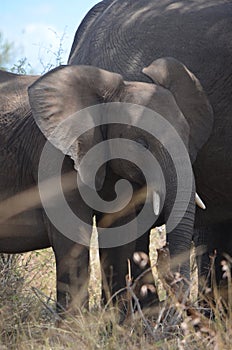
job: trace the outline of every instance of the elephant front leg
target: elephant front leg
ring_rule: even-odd
[[[60,314],[64,314],[67,312],[75,313],[79,308],[88,306],[88,293],[89,271],[89,246],[82,245],[71,240],[62,234],[53,227],[52,226],[50,231],[51,237],[51,244],[55,255],[56,265],[57,312]]]
[[[205,227],[195,227],[194,232],[194,242],[196,254],[196,260],[198,271],[198,281],[199,291],[200,293],[204,292],[205,287],[211,287],[210,264],[209,245],[209,239],[213,239],[213,233],[207,224]]]
[[[103,229],[98,226],[100,254],[100,258],[102,271],[102,284],[103,288],[102,293],[104,305],[113,297],[113,302],[117,300],[122,300],[125,296],[127,281],[127,277],[130,272],[130,267],[132,262],[136,244],[135,240],[137,229],[137,224],[136,220],[132,220],[135,218],[135,213],[134,211],[129,215],[123,216],[112,222],[110,226]],[[124,225],[129,222],[131,223],[130,229],[126,230]],[[102,215],[97,218],[97,224],[102,223]],[[108,235],[112,235],[112,245],[110,245],[111,239],[107,240]],[[112,232],[111,229],[117,228],[117,233]]]
[[[111,248],[104,248],[100,249],[100,255],[102,272],[103,278],[102,276],[103,290],[103,302],[106,303],[113,295],[117,300],[117,297],[125,292],[126,282],[126,278],[129,273],[129,269],[130,269],[128,261],[132,261],[132,257],[135,250],[135,243],[133,242],[127,244],[123,246]],[[118,292],[121,291],[121,293]]]
[[[119,323],[123,322],[127,316],[130,309],[129,303],[132,297],[128,292],[126,288],[127,286],[128,277],[130,273],[130,264],[127,262],[132,260],[133,253],[135,249],[135,242],[132,242],[120,247],[100,249],[100,255],[102,271],[102,285],[103,283],[102,295],[103,303],[112,302],[117,305],[119,313]]]
[[[56,262],[57,284],[57,309],[60,314],[66,311],[73,313],[80,308],[88,306],[88,293],[89,271],[89,248],[85,246],[75,243],[71,241],[64,241],[63,243],[66,247],[65,252],[60,250],[55,251]]]
[[[48,223],[50,226],[49,235],[56,259],[57,285],[57,308],[60,313],[67,311],[74,314],[82,307],[87,307],[88,305],[89,262],[89,250],[92,231],[92,226],[93,211],[82,199],[78,189],[64,194],[67,202],[71,210],[65,215],[63,212],[63,207],[56,203],[56,207],[60,210],[60,217],[63,221],[59,223],[62,233],[55,228],[52,224]]]

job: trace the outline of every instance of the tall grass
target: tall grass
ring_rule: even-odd
[[[70,316],[66,320],[58,321],[55,311],[55,263],[51,249],[12,256],[1,255],[0,296],[0,349],[87,349],[124,349],[128,350],[141,349],[165,349],[169,350],[180,349],[194,350],[199,349],[232,349],[232,310],[231,297],[232,289],[229,271],[224,265],[224,270],[228,275],[229,286],[225,287],[224,294],[228,296],[223,300],[215,287],[214,294],[214,301],[210,302],[212,314],[205,316],[199,301],[182,301],[167,290],[169,297],[164,300],[162,293],[159,295],[163,301],[147,309],[141,310],[138,306],[136,312],[131,310],[122,326],[118,322],[118,312],[117,307],[100,308],[100,278],[98,252],[96,248],[90,252],[92,257],[91,266],[91,281],[89,289],[91,297],[90,311],[80,309],[75,317]],[[139,302],[133,292],[133,282],[128,285],[127,291],[130,299]],[[157,258],[150,258],[155,264]]]

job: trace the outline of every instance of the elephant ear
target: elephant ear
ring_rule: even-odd
[[[95,125],[95,120],[88,110],[84,113],[74,115],[75,113],[87,107],[98,104],[115,92],[120,85],[124,82],[120,75],[89,66],[61,66],[44,75],[29,87],[28,91],[30,104],[33,116],[37,124],[44,135],[52,144],[66,155],[68,155],[73,159],[75,168],[79,173],[81,180],[86,184],[90,184],[92,176],[91,171],[84,170],[84,174],[80,171],[79,166],[81,160],[88,150],[104,139],[101,131],[101,127]],[[103,183],[105,175],[105,166],[102,166],[98,172],[98,176],[96,180],[96,186],[99,190]],[[101,159],[95,159],[96,164],[92,164],[93,169],[98,169],[99,164],[104,164],[105,154],[101,154]],[[85,130],[86,125],[89,125],[89,130],[85,132],[80,131]]]
[[[167,58],[161,58],[156,60],[149,66],[143,69],[143,73],[150,77],[156,84],[168,89],[172,93],[179,108],[186,119],[190,127],[189,146],[189,153],[192,164],[195,160],[198,152],[207,140],[211,133],[213,125],[213,110],[199,81],[192,72],[191,72],[180,62],[173,58],[169,57]]]

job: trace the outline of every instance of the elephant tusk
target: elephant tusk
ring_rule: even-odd
[[[205,210],[206,208],[205,204],[203,202],[197,193],[195,195],[195,199],[196,203],[200,208]]]
[[[153,210],[155,215],[158,216],[160,212],[160,197],[158,193],[154,190],[153,193]]]

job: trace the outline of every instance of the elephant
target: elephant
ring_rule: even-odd
[[[150,74],[144,75],[142,69],[147,67],[156,59],[172,56],[181,62],[198,77],[213,109],[214,115],[213,129],[207,142],[199,148],[192,160],[196,189],[206,206],[206,210],[196,209],[193,234],[193,239],[199,254],[197,258],[198,264],[199,277],[205,278],[209,275],[210,255],[216,252],[215,267],[217,284],[222,280],[221,261],[225,254],[232,255],[231,215],[232,199],[231,184],[232,163],[230,154],[231,144],[231,124],[232,102],[231,98],[232,76],[231,60],[232,46],[230,38],[232,31],[231,19],[232,13],[232,4],[224,0],[215,1],[195,0],[191,1],[159,0],[127,0],[103,0],[93,7],[86,16],[77,30],[75,35],[68,62],[70,64],[82,64],[96,66],[122,75],[125,80],[145,82],[153,82]],[[168,238],[171,257],[177,254],[180,244],[187,247],[190,234],[183,233],[182,239],[176,241],[176,236],[170,233]],[[193,136],[195,130],[200,138],[204,140],[207,127],[211,129],[211,124],[203,120],[198,126],[194,121],[190,122],[190,140]],[[144,237],[138,241],[137,250],[147,251],[148,239]],[[119,165],[113,168],[120,175],[124,176],[129,169]],[[138,174],[129,179],[134,182],[138,182]],[[156,81],[163,85],[162,79]]]
[[[23,76],[0,71],[1,108],[1,164],[0,179],[1,189],[0,252],[17,253],[52,246],[55,255],[57,274],[57,300],[60,311],[73,310],[77,306],[86,304],[88,297],[87,290],[90,240],[92,229],[92,220],[95,213],[100,236],[99,243],[105,230],[107,236],[111,227],[118,227],[122,234],[126,236],[122,225],[136,215],[136,205],[127,213],[122,215],[109,225],[103,225],[104,214],[88,205],[82,197],[82,193],[89,188],[89,179],[93,164],[86,168],[81,167],[82,160],[89,150],[106,139],[114,139],[121,129],[121,137],[134,140],[143,155],[148,146],[144,133],[135,131],[113,124],[104,129],[104,124],[110,124],[108,120],[103,121],[103,129],[90,118],[91,127],[66,147],[66,141],[78,132],[91,114],[88,109],[91,106],[104,108],[108,119],[110,106],[127,105],[130,120],[134,123],[135,113],[138,120],[144,119],[144,107],[159,114],[151,115],[156,126],[156,117],[160,115],[174,127],[183,143],[190,164],[189,156],[194,160],[197,152],[208,138],[210,130],[203,126],[200,139],[195,124],[212,124],[213,118],[212,109],[198,79],[180,62],[172,58],[163,58],[154,61],[149,67],[144,68],[144,74],[150,76],[154,83],[124,81],[122,75],[91,66],[79,65],[60,66],[42,76]],[[175,141],[170,140],[170,130],[167,129],[160,142],[153,140],[149,141],[149,152],[155,154],[162,169],[161,172],[165,178],[165,196],[158,166],[150,205],[153,209],[152,223],[161,224],[166,222],[172,209],[177,189],[175,170],[165,147],[175,147]],[[136,248],[136,240],[129,237],[123,244],[108,246],[101,245],[101,257],[106,279],[109,284],[111,279],[113,293],[125,285],[125,277],[127,273],[127,259],[131,258]],[[114,185],[122,178],[128,179],[140,178],[140,183],[134,185],[135,190],[141,187],[144,179],[137,168],[129,167],[125,169],[120,159],[113,159],[112,149],[107,149],[111,158],[109,170],[100,155],[97,161],[96,190],[105,201],[113,200],[115,193]],[[180,245],[178,253],[185,252],[189,253],[189,245],[192,239],[195,207],[195,182],[191,180],[188,200],[186,204],[186,213],[180,213],[180,207],[173,215],[183,215],[172,233],[176,240],[188,235],[187,245]],[[57,194],[51,181],[44,188],[40,187],[50,178],[40,178],[42,154],[48,145],[51,154],[45,152],[45,157],[42,162],[42,172],[47,169],[55,169],[54,176],[60,177],[60,173],[66,201],[74,214],[79,218],[79,225],[73,224]],[[57,214],[64,226],[58,226],[50,212]],[[188,275],[188,261],[180,268]],[[190,138],[189,125],[193,123],[195,130]],[[64,124],[74,115],[75,124]],[[109,268],[113,266],[113,275],[109,276]],[[57,163],[61,164],[60,169],[56,168]],[[124,174],[117,170],[124,169]],[[44,193],[47,199],[43,202]]]
[[[194,178],[187,190],[191,194],[186,213],[175,230],[168,235],[170,253],[172,258],[182,252],[186,253],[186,260],[179,269],[188,280],[189,274],[189,249],[193,238],[197,246],[208,245],[208,250],[200,260],[200,274],[208,274],[208,252],[216,248],[219,254],[230,249],[228,243],[230,196],[229,127],[229,115],[231,110],[230,89],[231,84],[230,45],[229,41],[231,5],[225,1],[214,2],[198,1],[187,2],[163,1],[107,1],[97,4],[84,19],[76,33],[67,66],[58,68],[41,77],[24,77],[4,72],[0,73],[1,105],[1,159],[0,182],[1,218],[1,251],[13,253],[52,246],[55,254],[57,273],[57,300],[61,310],[69,310],[76,304],[85,304],[87,297],[89,246],[93,216],[95,213],[100,234],[104,216],[100,210],[95,211],[83,201],[81,193],[91,181],[91,172],[80,171],[79,164],[86,153],[103,140],[119,137],[117,127],[98,126],[84,133],[67,154],[66,142],[68,137],[58,125],[87,106],[120,102],[157,109],[159,115],[167,114],[168,122],[174,125],[189,153],[190,162],[193,166]],[[66,187],[65,198],[72,210],[83,221],[83,226],[72,226],[60,211],[58,198],[51,200],[51,207],[60,214],[66,228],[82,238],[82,229],[88,224],[88,229],[81,244],[60,231],[49,219],[38,195],[38,173],[41,154],[48,139],[54,156],[45,162],[45,168],[52,168],[64,157],[62,168],[62,184]],[[113,293],[125,285],[125,276],[128,272],[127,259],[132,257],[134,251],[148,252],[148,233],[119,247],[102,247],[100,251],[105,274]],[[161,225],[169,217],[177,195],[176,173],[171,159],[157,141],[156,148],[160,167],[157,172],[158,180],[162,169],[161,183],[157,182],[158,193],[153,192],[154,225]],[[115,159],[104,165],[105,155],[100,155],[100,167],[95,180],[96,187],[100,196],[111,203],[117,194],[115,184],[123,178],[130,180],[135,191],[145,184],[142,174],[125,162],[119,163]],[[150,148],[149,136],[141,134],[131,134],[124,130],[121,134],[135,140],[144,149]],[[112,226],[119,227],[138,214],[134,206],[129,213],[116,219]],[[195,208],[195,187],[206,205],[206,210]],[[32,208],[25,210],[25,201],[32,191],[38,200]],[[196,88],[196,94],[188,96],[189,85]],[[59,138],[52,138],[56,126],[61,133]],[[225,237],[220,243],[218,238],[221,233],[222,224]],[[228,153],[227,162],[221,162],[222,156]],[[16,200],[16,215],[11,216]],[[166,194],[165,200],[162,192],[164,181]],[[86,117],[92,123],[91,114]],[[194,110],[200,113],[195,118]],[[49,182],[46,191],[52,187]],[[216,171],[218,163],[221,171]],[[28,96],[26,88],[30,85]],[[212,177],[211,167],[215,170]],[[121,88],[126,94],[120,94]],[[177,120],[173,119],[173,110]],[[162,105],[157,102],[165,100]],[[25,196],[20,198],[21,191]]]

